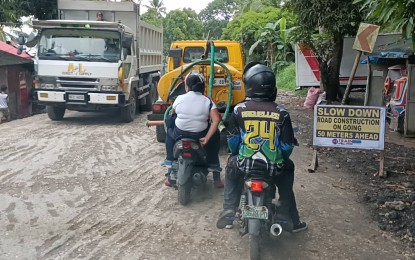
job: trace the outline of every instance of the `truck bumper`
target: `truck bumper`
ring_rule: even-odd
[[[35,100],[37,100],[37,103],[44,105],[68,105],[85,106],[85,107],[97,105],[112,106],[118,106],[120,107],[125,106],[125,95],[122,93],[101,93],[91,92],[59,91],[39,90],[35,90],[34,95]]]

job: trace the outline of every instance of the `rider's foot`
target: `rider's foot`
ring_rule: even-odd
[[[308,227],[306,222],[301,222],[300,220],[300,222],[294,225],[293,226],[292,233],[296,233],[307,229]]]
[[[223,182],[220,180],[215,180],[213,184],[214,184],[214,187],[220,189],[218,188],[223,188],[224,186]]]
[[[235,218],[235,211],[233,210],[225,210],[219,215],[219,219],[218,219],[216,224],[217,228],[221,229],[225,228],[230,229],[233,227],[233,221]]]
[[[164,182],[165,186],[169,187],[173,187],[172,186],[169,180],[168,179]]]
[[[172,166],[172,161],[168,160],[164,160],[162,164],[160,165],[164,167],[171,168]]]

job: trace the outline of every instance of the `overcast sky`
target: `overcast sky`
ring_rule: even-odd
[[[163,0],[164,5],[167,9],[167,13],[173,10],[178,9],[186,8],[190,8],[194,10],[198,13],[208,5],[208,3],[212,2],[214,0]],[[144,5],[149,5],[149,0],[142,0],[142,9],[141,11],[142,15],[145,11],[146,13],[146,7],[145,9]]]

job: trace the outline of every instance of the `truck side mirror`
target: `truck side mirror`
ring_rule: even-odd
[[[180,48],[173,48],[169,50],[168,58],[169,57],[173,58],[173,66],[175,70],[180,64],[180,60],[182,56],[182,49]]]

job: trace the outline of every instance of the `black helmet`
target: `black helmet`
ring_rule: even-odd
[[[246,65],[244,70],[243,81],[245,85],[245,93],[246,97],[251,98],[256,98],[268,100],[273,101],[275,100],[277,91],[276,86],[276,77],[274,72],[268,67],[264,65],[257,62],[251,62]]]
[[[189,91],[199,92],[203,94],[205,90],[205,81],[204,77],[199,71],[193,70],[186,76],[185,81],[185,85],[191,90]]]

